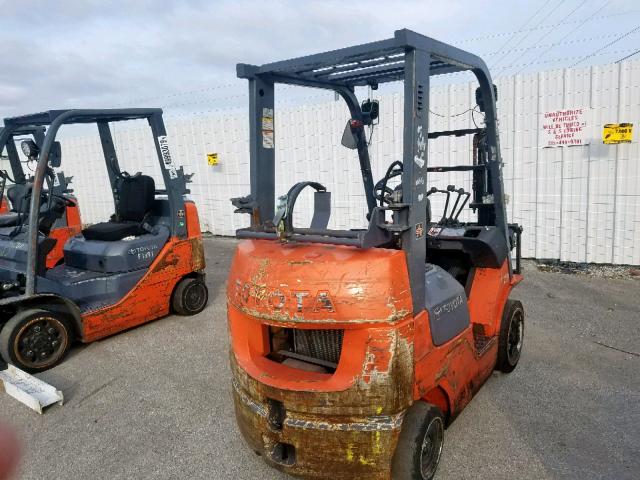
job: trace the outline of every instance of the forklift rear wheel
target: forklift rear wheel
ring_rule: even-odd
[[[411,406],[404,417],[402,428],[392,463],[392,480],[429,480],[434,477],[442,452],[444,437],[444,418],[442,412],[435,406],[419,400]]]
[[[208,300],[208,290],[204,281],[199,278],[183,278],[177,285],[174,290],[172,298],[172,307],[175,312],[180,315],[194,315],[199,313],[204,310]]]
[[[521,302],[516,300],[508,300],[505,306],[499,336],[498,357],[496,365],[496,369],[505,373],[510,373],[516,368],[522,351],[524,332],[524,310]]]
[[[71,329],[65,317],[60,314],[41,309],[28,309],[17,312],[5,325],[0,333],[0,353],[6,361],[27,372],[34,373],[48,369],[60,363],[69,349],[72,341]]]

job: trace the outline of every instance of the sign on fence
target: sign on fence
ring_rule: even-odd
[[[589,143],[589,139],[587,129],[589,109],[579,107],[545,112],[540,116],[539,137],[541,147],[559,147],[566,146],[585,145]]]
[[[207,156],[207,160],[209,165],[212,166],[218,165],[219,161],[218,160],[218,154],[216,153],[208,153]]]
[[[633,124],[629,123],[622,123],[618,124],[605,124],[603,130],[603,143],[608,144],[631,143],[632,139],[632,132]]]

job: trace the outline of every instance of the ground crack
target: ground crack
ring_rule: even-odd
[[[601,342],[595,341],[592,342],[596,344],[613,350],[638,357],[640,357],[640,353],[632,352],[615,347]]]

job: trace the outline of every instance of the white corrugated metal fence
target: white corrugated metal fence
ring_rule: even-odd
[[[640,264],[640,70],[640,60],[617,64],[551,71],[498,79],[500,133],[509,219],[524,226],[523,256],[581,262]],[[275,109],[277,194],[285,193],[296,180],[315,180],[325,184],[332,193],[332,228],[365,226],[365,205],[356,153],[339,145],[348,112],[340,101]],[[198,205],[203,229],[219,235],[233,235],[236,229],[247,224],[248,216],[234,214],[229,198],[249,193],[248,120],[243,112],[235,112],[166,121],[173,154],[189,173],[195,173],[190,194]],[[63,140],[65,172],[76,176],[73,186],[81,202],[84,222],[105,221],[114,210],[108,184],[103,164],[97,132],[93,137],[71,138]],[[398,93],[380,96],[381,118],[373,136],[371,153],[375,179],[380,178],[391,161],[402,158],[402,98]],[[431,89],[431,131],[473,127],[474,118],[466,110],[475,105],[475,84],[457,83]],[[547,111],[582,107],[587,117],[586,145],[541,148],[539,118]],[[129,171],[157,169],[149,127],[117,125],[114,136],[121,166]],[[429,165],[469,164],[471,160],[471,137],[440,139],[430,142]],[[602,130],[604,123],[633,123],[636,130],[631,144],[602,145]],[[427,182],[440,188],[452,183],[470,189],[469,174],[431,174]],[[302,196],[296,212],[301,225],[310,218],[310,195]],[[217,152],[220,165],[209,166],[205,154]],[[434,215],[442,205],[436,200],[433,205]],[[481,122],[481,116],[475,113],[475,122]]]

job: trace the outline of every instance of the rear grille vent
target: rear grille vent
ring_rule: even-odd
[[[344,330],[327,330],[323,329],[315,330],[309,330],[293,329],[294,348],[294,352],[305,356],[315,358],[338,365],[339,361],[343,342]]]
[[[297,368],[307,369],[311,371],[319,371],[332,372],[337,368],[340,358],[345,330],[337,330],[317,329],[311,330],[274,327],[269,328],[270,336],[271,351],[268,356],[273,360],[291,365],[295,364]],[[313,368],[304,367],[305,364],[312,364]]]

